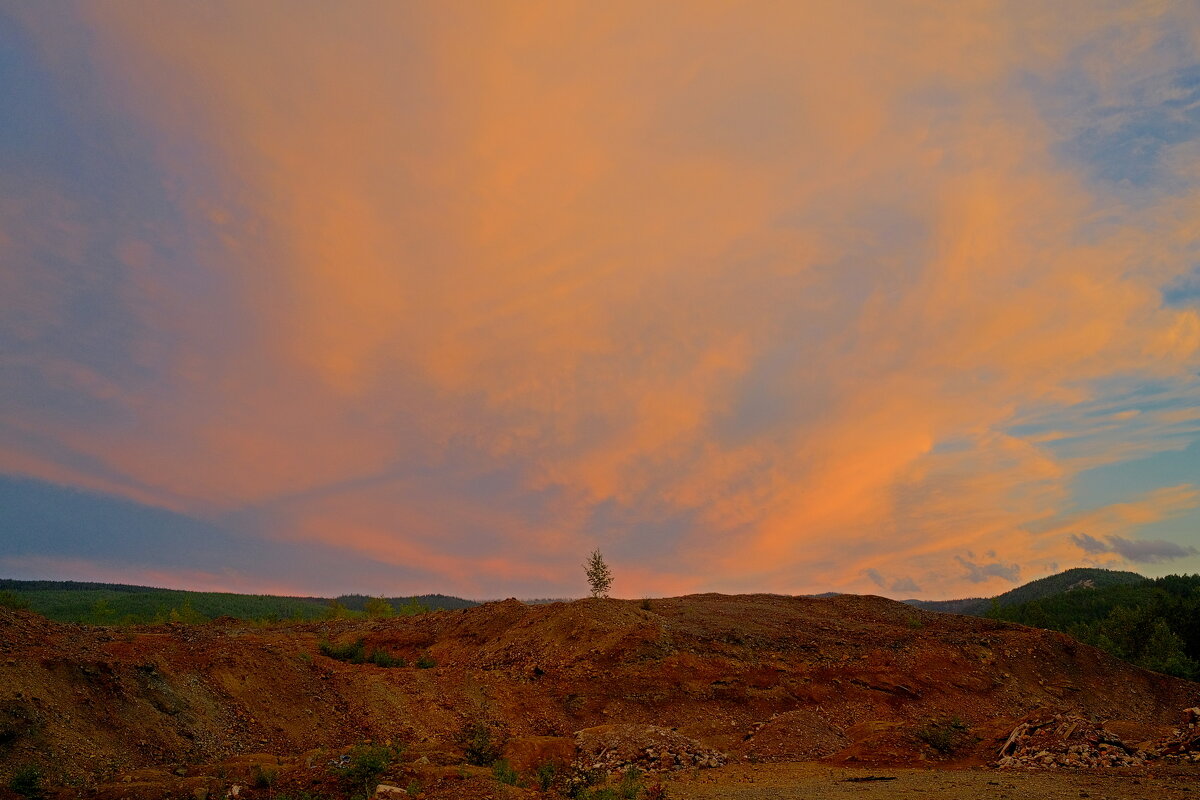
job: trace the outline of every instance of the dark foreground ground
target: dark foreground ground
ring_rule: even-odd
[[[843,769],[817,763],[789,763],[762,765],[736,765],[678,776],[664,783],[672,800],[896,800],[926,797],[953,800],[1077,800],[1084,797],[1094,800],[1192,800],[1200,797],[1200,767],[1168,767],[1144,773],[1040,771],[1034,772],[985,769],[948,770],[899,768]],[[851,780],[884,776],[895,780]]]

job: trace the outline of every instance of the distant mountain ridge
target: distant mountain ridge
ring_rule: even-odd
[[[1143,583],[1150,579],[1137,573],[1095,568],[1073,568],[1060,573],[1035,580],[991,598],[969,598],[953,600],[931,601],[913,599],[902,601],[907,604],[927,610],[978,616],[985,616],[993,606],[1004,607],[1017,605],[1058,595],[1081,588],[1102,589],[1111,586]]]
[[[358,594],[348,594],[333,598],[309,596],[287,596],[195,591],[99,582],[0,579],[0,592],[12,592],[28,603],[31,610],[56,621],[101,624],[159,621],[184,617],[191,621],[224,616],[242,619],[317,619],[328,614],[335,600],[346,611],[362,613],[370,596]],[[478,602],[441,594],[420,595],[384,598],[398,611],[415,603],[431,610],[449,610],[478,606]]]

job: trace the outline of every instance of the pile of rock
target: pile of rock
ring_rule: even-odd
[[[1077,716],[1060,714],[1049,717],[1022,722],[1012,732],[998,753],[996,765],[1001,768],[1068,768],[1129,767],[1142,765],[1149,755],[1127,744],[1100,724]]]
[[[645,772],[664,772],[701,767],[719,767],[727,762],[726,754],[705,747],[695,740],[666,728],[636,724],[600,726],[579,731],[575,736],[576,758],[573,766],[577,771],[608,774],[626,772],[631,766]]]
[[[1147,751],[1150,756],[1172,761],[1200,763],[1200,706],[1183,710],[1183,723],[1164,739],[1154,742]]]

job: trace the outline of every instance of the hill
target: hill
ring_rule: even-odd
[[[350,616],[361,615],[369,598],[363,595],[345,595],[335,598],[282,596],[190,591],[120,584],[62,581],[31,581],[0,579],[0,591],[12,592],[32,610],[55,621],[104,625],[121,624],[142,624],[173,621],[200,622],[221,617],[265,621],[321,619],[333,613],[344,613]],[[388,598],[389,603],[395,610],[456,609],[478,605],[472,601],[436,594]],[[330,608],[335,599],[342,608],[332,613]]]
[[[928,601],[914,599],[903,601],[908,604],[928,610],[979,616],[986,616],[994,608],[1016,605],[1058,595],[1078,589],[1098,589],[1114,586],[1136,584],[1147,581],[1145,577],[1133,572],[1091,568],[1073,568],[1060,573],[1035,580],[991,598],[968,598],[956,600]]]
[[[418,780],[431,797],[482,796],[497,784],[471,785],[473,764],[502,752],[523,770],[552,757],[570,762],[589,741],[608,749],[636,745],[636,757],[671,765],[824,759],[831,763],[989,762],[1016,723],[1031,714],[1078,714],[1094,720],[1130,720],[1125,729],[1149,739],[1169,730],[1182,709],[1200,703],[1200,685],[1142,670],[1060,634],[988,619],[932,613],[881,598],[694,595],[650,601],[591,600],[530,606],[511,599],[467,609],[388,619],[323,621],[265,628],[228,622],[111,629],[58,624],[30,613],[0,608],[0,668],[7,693],[0,710],[0,776],[12,775],[20,765],[39,764],[79,794],[95,797],[223,796],[233,781],[251,795],[321,793],[331,752],[367,741],[406,746],[394,780]],[[388,667],[334,659],[349,649],[386,653]],[[438,794],[446,781],[462,787],[460,793]]]
[[[997,607],[990,613],[992,617],[1064,632],[1141,666],[1192,679],[1200,677],[1200,575],[1173,575],[1151,580],[1114,584],[1088,591],[1070,591],[1025,602]]]

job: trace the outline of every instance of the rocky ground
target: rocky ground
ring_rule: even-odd
[[[645,785],[666,775],[674,793],[706,790],[699,777],[682,783],[670,776],[728,775],[740,786],[745,768],[771,785],[773,764],[819,761],[834,766],[988,768],[989,781],[1024,781],[1028,769],[1115,773],[1122,769],[1187,769],[1195,738],[1182,711],[1200,705],[1200,685],[1137,669],[1060,634],[982,619],[927,612],[877,597],[695,596],[641,602],[610,600],[528,606],[512,601],[412,618],[256,627],[235,622],[114,629],[55,624],[30,614],[0,609],[0,779],[40,768],[45,784],[63,787],[61,797],[225,797],[237,785],[240,797],[349,796],[337,761],[368,742],[389,752],[385,783],[433,797],[538,796],[538,768],[553,762],[557,771],[550,785],[566,791],[566,774],[619,772],[633,766],[647,773]],[[505,756],[526,788],[507,785],[481,763]],[[325,655],[361,642],[362,656],[401,666],[354,663]],[[847,791],[891,792],[880,782],[846,782]],[[1137,746],[1157,741],[1157,753]]]

